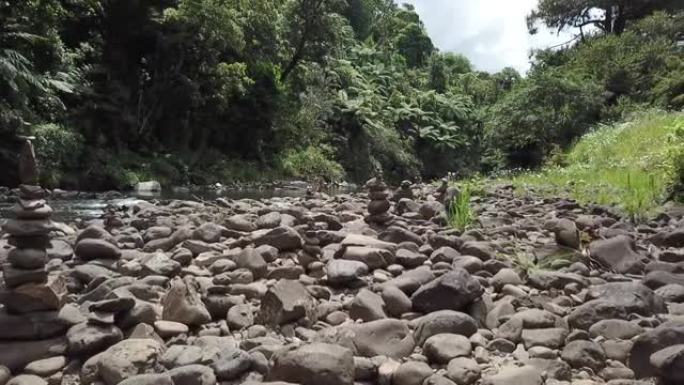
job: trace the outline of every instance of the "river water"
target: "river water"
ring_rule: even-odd
[[[118,206],[129,206],[140,200],[169,200],[173,199],[190,200],[203,200],[212,201],[217,198],[234,199],[253,199],[257,200],[275,197],[303,197],[306,193],[306,189],[294,188],[268,188],[264,189],[250,188],[243,188],[239,189],[199,189],[195,190],[179,189],[169,189],[160,193],[143,195],[130,193],[118,198],[109,199],[102,194],[81,194],[78,198],[66,199],[47,199],[54,212],[52,219],[57,221],[68,222],[78,218],[89,219],[98,218],[104,213],[104,209],[109,205]],[[13,217],[11,210],[13,203],[9,202],[0,202],[0,221]],[[335,195],[352,192],[356,189],[352,185],[343,187],[329,188],[322,192],[330,195]]]

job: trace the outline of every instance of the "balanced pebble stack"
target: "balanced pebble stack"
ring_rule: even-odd
[[[388,222],[392,219],[392,215],[388,211],[390,210],[391,204],[388,198],[389,196],[388,185],[383,181],[381,177],[377,177],[369,180],[365,185],[369,192],[369,197],[370,201],[367,207],[369,214],[365,219],[366,223],[384,224]]]
[[[59,310],[64,303],[66,292],[66,284],[62,277],[49,277],[45,269],[47,258],[47,250],[50,241],[49,232],[54,228],[50,218],[52,210],[45,200],[45,191],[37,183],[38,175],[34,151],[30,140],[26,140],[23,146],[20,161],[20,177],[22,184],[19,189],[19,198],[13,209],[15,216],[4,225],[4,231],[10,235],[10,244],[16,247],[8,253],[7,263],[2,264],[5,286],[0,293],[0,303],[4,304],[6,311],[12,314],[21,314],[39,311]]]

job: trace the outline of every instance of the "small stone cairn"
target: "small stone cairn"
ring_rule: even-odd
[[[391,204],[388,198],[389,196],[388,185],[383,181],[381,177],[375,177],[366,182],[365,186],[369,191],[369,197],[370,201],[367,207],[369,214],[365,219],[367,223],[385,224],[390,221],[393,217],[388,211],[390,210]]]
[[[54,229],[50,217],[53,209],[45,202],[46,193],[38,184],[38,170],[34,150],[30,139],[25,139],[19,160],[20,184],[18,201],[13,208],[15,218],[8,221],[4,226],[4,231],[10,235],[9,242],[16,247],[8,253],[7,263],[2,264],[5,287],[0,290],[0,300],[9,314],[22,314],[43,311],[59,310],[64,303],[67,292],[65,280],[58,276],[49,276],[45,268],[47,261],[47,249],[50,243],[49,232]]]
[[[412,182],[408,180],[403,180],[400,185],[394,192],[391,199],[392,201],[397,202],[403,199],[415,199],[414,194],[412,190]]]

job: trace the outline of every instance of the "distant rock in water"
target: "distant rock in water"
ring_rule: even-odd
[[[134,189],[136,193],[158,193],[162,191],[162,188],[160,183],[156,181],[148,181],[144,182],[141,182],[137,183]]]

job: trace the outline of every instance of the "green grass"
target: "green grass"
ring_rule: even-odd
[[[585,136],[561,159],[560,164],[546,166],[541,171],[522,173],[499,181],[511,183],[521,192],[533,186],[536,191],[546,195],[568,195],[582,203],[595,203],[615,206],[622,210],[635,221],[643,219],[664,201],[670,194],[674,185],[681,182],[684,171],[684,113],[649,112],[641,114],[630,122],[600,127]]]
[[[461,186],[460,192],[452,201],[448,208],[448,215],[447,215],[449,226],[458,230],[463,231],[469,228],[474,223],[474,214],[470,204],[471,192],[469,184],[465,184]]]

